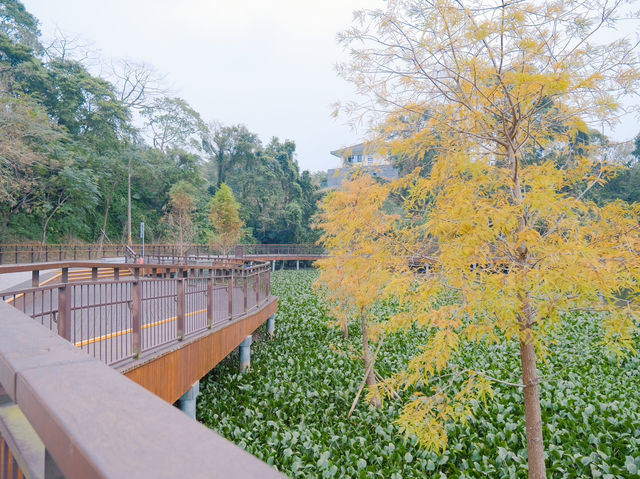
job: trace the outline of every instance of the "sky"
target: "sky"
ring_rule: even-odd
[[[332,118],[334,102],[345,102],[355,98],[353,87],[335,74],[335,63],[347,60],[347,54],[336,40],[337,33],[351,26],[354,9],[383,7],[384,0],[179,0],[23,0],[25,7],[40,20],[44,43],[59,30],[69,37],[78,36],[98,50],[102,60],[125,58],[152,65],[158,72],[166,75],[165,82],[174,95],[184,98],[207,122],[216,121],[226,125],[243,124],[267,143],[272,136],[296,141],[297,159],[302,169],[318,171],[339,166],[339,159],[330,155],[330,151],[362,141],[368,132],[363,129],[356,131],[349,125],[347,117]],[[638,118],[626,117],[620,126],[613,131],[605,128],[605,133],[619,141],[630,140],[640,129]]]
[[[331,116],[333,103],[354,98],[352,85],[336,76],[335,62],[346,59],[346,54],[336,40],[337,33],[351,26],[353,10],[383,5],[381,0],[248,0],[22,0],[27,10],[39,19],[44,42],[59,30],[69,37],[77,36],[92,43],[104,60],[122,58],[148,63],[166,76],[165,81],[175,95],[184,98],[207,121],[217,121],[225,125],[241,123],[267,143],[272,136],[296,141],[298,161],[302,169],[317,171],[338,166],[339,160],[330,155],[329,151],[360,142],[367,131],[353,131],[346,117],[335,119]]]

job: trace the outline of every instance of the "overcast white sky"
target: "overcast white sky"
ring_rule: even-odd
[[[353,131],[344,118],[331,118],[332,103],[353,98],[352,86],[336,76],[334,64],[346,56],[336,41],[336,33],[351,26],[353,10],[365,7],[375,8],[384,4],[382,0],[156,0],[23,0],[26,8],[40,20],[44,39],[51,37],[56,28],[70,36],[77,35],[91,41],[105,59],[125,57],[152,65],[160,72],[165,74],[176,95],[184,98],[208,121],[215,120],[227,125],[243,123],[266,142],[273,136],[296,141],[299,163],[302,168],[317,171],[337,166],[338,162],[328,151],[361,141],[365,131]],[[630,140],[640,129],[637,118],[627,117],[615,132],[604,131],[618,140]]]
[[[345,55],[336,41],[336,33],[350,27],[353,10],[366,6],[375,7],[382,4],[381,0],[223,0],[22,0],[26,8],[40,20],[44,39],[51,37],[56,27],[67,35],[78,35],[92,42],[105,59],[126,57],[153,65],[159,72],[165,73],[177,96],[184,97],[207,121],[216,120],[226,125],[243,123],[266,142],[273,136],[296,141],[300,168],[318,171],[337,166],[338,161],[329,151],[359,141],[364,131],[354,132],[346,123],[346,118],[331,119],[332,103],[352,97],[352,87],[336,75],[333,65]]]

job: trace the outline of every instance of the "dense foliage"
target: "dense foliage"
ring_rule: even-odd
[[[243,230],[244,224],[239,217],[239,206],[233,195],[231,189],[224,183],[222,183],[215,194],[210,201],[209,206],[210,212],[209,216],[214,230],[211,240],[211,244],[218,249],[228,254],[231,254],[230,248],[238,243],[243,235]]]
[[[326,307],[310,288],[317,274],[307,271],[286,271],[273,274],[273,291],[280,299],[275,341],[255,340],[252,349],[252,371],[239,376],[237,355],[232,355],[202,380],[197,419],[250,452],[293,477],[378,477],[382,478],[471,477],[521,478],[527,476],[526,447],[521,390],[497,383],[495,397],[490,401],[473,403],[474,415],[466,424],[448,425],[449,447],[441,455],[418,448],[415,437],[403,438],[395,422],[409,393],[401,392],[401,399],[388,401],[377,411],[361,400],[352,418],[346,416],[362,376],[362,364],[358,359],[359,329],[355,324],[346,340],[338,329],[329,328]],[[633,355],[620,361],[606,354],[602,346],[602,334],[593,315],[576,314],[567,319],[565,328],[554,333],[553,353],[542,367],[541,397],[550,477],[636,477],[640,466],[640,359]],[[479,369],[517,381],[519,365],[513,350],[517,346],[504,344],[490,349],[479,345],[464,349],[456,359],[458,364]],[[382,349],[376,366],[384,377],[405,366],[429,337],[428,331],[412,328],[409,335],[389,335]],[[377,313],[381,320],[393,313],[391,306],[380,306]]]
[[[529,479],[547,478],[538,366],[552,352],[553,334],[577,311],[595,311],[608,348],[621,356],[635,350],[634,336],[640,322],[640,204],[615,201],[599,205],[585,197],[589,191],[611,178],[613,171],[608,142],[592,130],[595,125],[616,123],[621,115],[640,112],[635,92],[640,88],[640,57],[634,35],[622,28],[634,15],[628,2],[536,1],[439,0],[434,2],[399,0],[380,8],[361,11],[340,38],[351,55],[340,71],[367,99],[347,109],[361,117],[368,116],[381,142],[399,158],[422,158],[426,172],[418,168],[390,187],[402,195],[402,216],[384,232],[370,228],[369,237],[380,240],[364,256],[379,265],[387,257],[412,258],[399,266],[392,266],[386,293],[402,303],[401,311],[384,324],[385,333],[421,326],[434,333],[407,367],[370,389],[370,396],[421,387],[406,405],[398,422],[407,434],[415,434],[424,448],[440,452],[448,442],[447,424],[467,421],[474,413],[468,405],[479,399],[496,401],[493,385],[504,379],[505,370],[495,376],[471,366],[456,368],[455,355],[479,345],[519,344],[511,353],[520,358],[521,379],[511,380],[523,393]],[[349,230],[341,220],[350,214],[354,205],[331,196],[323,206],[324,214],[338,210],[326,232]],[[323,272],[334,276],[341,274],[340,266],[322,264]],[[457,298],[452,304],[439,299],[453,290]],[[330,244],[329,254],[341,252]]]
[[[310,227],[318,190],[307,171],[300,172],[295,156],[295,142],[273,138],[266,146],[244,126],[207,125],[196,110],[181,98],[166,97],[151,71],[129,62],[113,62],[119,70],[107,79],[92,74],[86,65],[74,58],[75,47],[68,41],[54,41],[45,49],[40,42],[39,21],[27,11],[19,0],[0,1],[0,216],[0,242],[27,240],[109,242],[127,241],[128,234],[128,184],[131,183],[131,220],[135,238],[138,222],[145,221],[147,239],[153,241],[176,241],[175,215],[162,221],[171,209],[169,192],[181,181],[192,185],[194,200],[193,237],[202,243],[209,237],[208,202],[223,180],[232,187],[241,206],[240,214],[253,233],[252,241],[271,242],[307,242],[316,238]]]

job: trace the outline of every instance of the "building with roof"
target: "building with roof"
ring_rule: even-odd
[[[382,178],[388,180],[393,180],[398,178],[398,171],[391,163],[386,155],[380,154],[374,143],[366,142],[336,150],[329,152],[334,156],[339,157],[342,161],[342,168],[329,169],[327,173],[327,186],[330,188],[338,188],[344,180],[349,178],[356,169],[360,171],[363,170],[372,176]]]

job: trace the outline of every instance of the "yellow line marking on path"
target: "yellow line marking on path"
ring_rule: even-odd
[[[46,280],[39,284],[41,286],[45,285],[57,278],[62,276],[62,273],[57,273],[57,274]],[[5,301],[8,304],[24,296],[24,292],[19,294]]]
[[[75,347],[82,347],[99,342],[107,340],[124,335],[132,333],[132,328],[128,328],[128,329],[106,334],[101,336],[92,338],[87,340],[80,341],[75,343]],[[177,320],[177,317],[173,317],[142,325],[142,329],[147,329],[171,322]],[[203,313],[207,311],[207,309],[203,309],[185,315],[185,319],[194,315]]]

